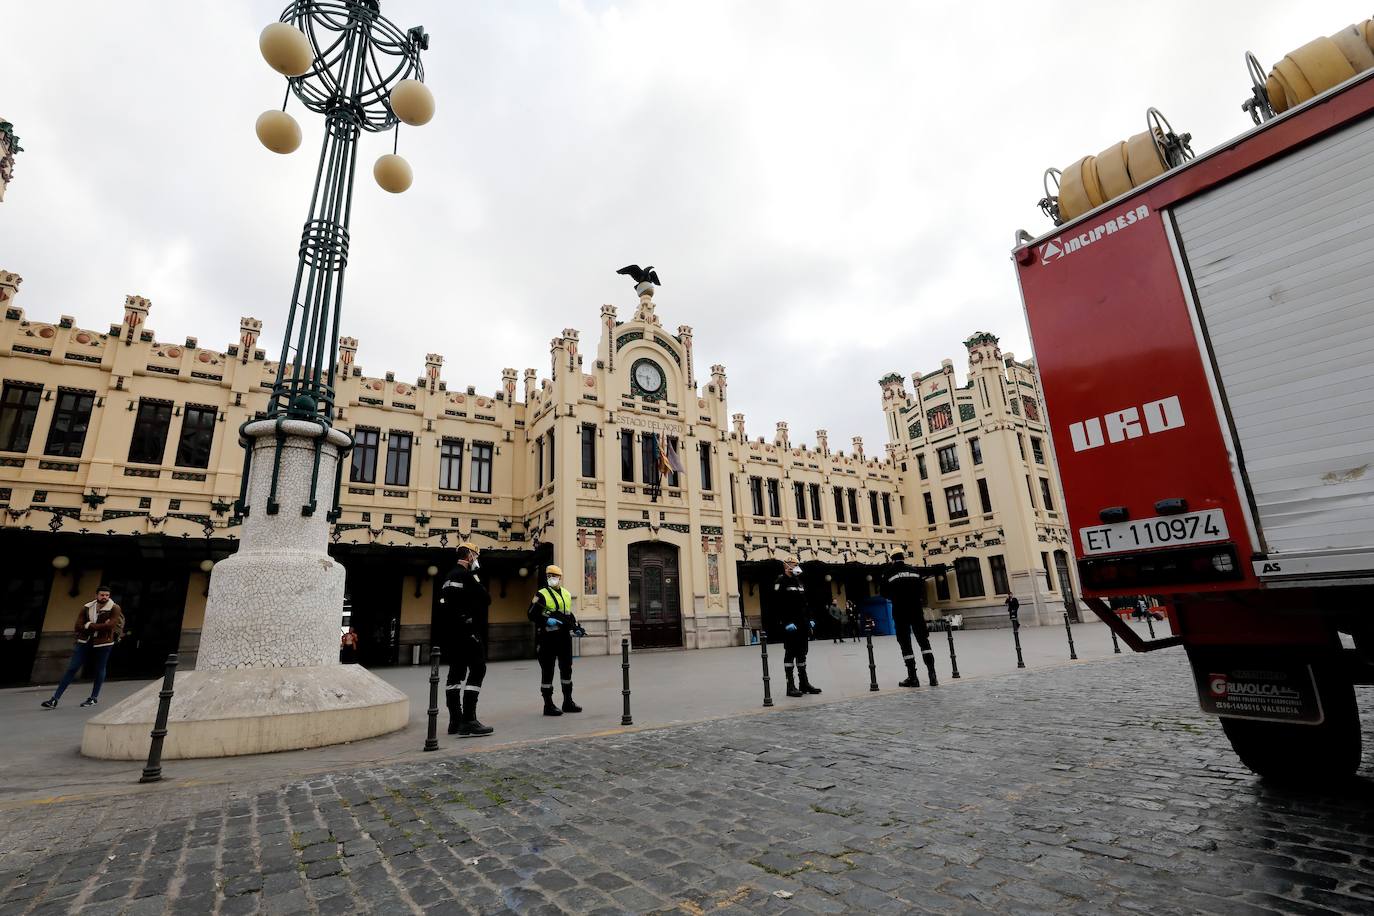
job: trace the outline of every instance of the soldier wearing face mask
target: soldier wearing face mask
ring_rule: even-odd
[[[494,730],[476,719],[476,707],[486,671],[486,645],[490,596],[477,573],[479,566],[477,547],[465,542],[457,550],[457,565],[446,575],[439,594],[440,650],[450,660],[446,688],[446,703],[449,713],[448,734],[463,737],[475,737],[491,734]]]
[[[529,618],[536,626],[536,645],[541,674],[541,691],[544,702],[543,715],[551,716],[581,712],[582,708],[573,701],[572,662],[572,637],[585,635],[572,610],[572,596],[562,585],[562,570],[557,566],[551,565],[546,568],[547,586],[538,590],[528,611]],[[553,703],[553,673],[556,661],[561,678],[563,700],[561,708]]]
[[[790,697],[800,697],[806,694],[821,694],[821,690],[810,683],[807,672],[807,661],[810,628],[814,626],[807,607],[807,597],[801,578],[801,567],[796,559],[789,557],[784,560],[784,572],[774,583],[772,598],[773,632],[780,631],[785,650],[784,667],[787,684],[786,694]]]

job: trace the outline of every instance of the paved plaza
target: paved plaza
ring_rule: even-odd
[[[56,783],[84,775],[86,791],[55,800],[37,795],[39,777],[0,806],[0,913],[632,913],[1141,912],[1156,913],[1371,912],[1374,900],[1374,734],[1367,735],[1363,779],[1348,789],[1292,793],[1265,787],[1238,765],[1215,722],[1199,713],[1181,650],[1113,657],[1107,652],[1073,663],[1029,656],[1025,672],[1005,664],[921,691],[885,690],[847,698],[844,690],[762,711],[706,703],[698,722],[628,730],[583,726],[588,734],[568,740],[531,739],[478,753],[478,742],[445,739],[442,752],[368,763],[369,741],[350,749],[358,761],[303,776],[305,754],[216,763],[169,762],[167,784],[133,787],[137,766],[71,761],[60,742],[48,749]],[[680,677],[697,660],[715,674],[757,661],[757,650],[644,655],[636,661],[684,704],[721,692],[719,684]],[[814,648],[834,674],[852,671],[850,649],[823,643]],[[620,699],[590,678],[586,697],[600,704]],[[588,659],[585,666],[619,674],[617,660]],[[644,721],[654,721],[653,689],[645,684]],[[978,638],[1010,635],[965,634],[975,669]],[[516,740],[503,714],[489,717]],[[1079,629],[1107,639],[1100,625]]]

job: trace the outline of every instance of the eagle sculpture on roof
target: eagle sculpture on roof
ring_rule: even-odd
[[[657,286],[662,285],[653,267],[649,266],[641,269],[638,265],[633,264],[620,269],[616,273],[620,275],[627,275],[634,281],[637,286],[647,281]]]

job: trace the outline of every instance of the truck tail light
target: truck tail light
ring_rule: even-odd
[[[1236,580],[1242,578],[1234,545],[1221,544],[1079,559],[1080,575],[1085,588],[1104,591],[1138,591],[1149,586],[1195,584]]]

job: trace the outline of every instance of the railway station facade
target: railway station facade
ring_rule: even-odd
[[[698,361],[691,326],[665,326],[650,290],[622,317],[615,306],[602,305],[594,342],[569,327],[551,339],[548,371],[505,369],[494,392],[448,382],[441,354],[429,354],[419,377],[367,376],[357,362],[358,340],[341,338],[338,426],[354,437],[331,530],[331,552],[348,572],[346,615],[360,636],[360,661],[373,666],[426,659],[436,582],[462,541],[477,543],[491,594],[491,655],[522,658],[533,650],[525,613],[545,564],[559,563],[588,633],[582,654],[614,653],[625,635],[638,647],[710,648],[747,642],[783,555],[799,555],[816,609],[873,599],[884,562],[895,549],[950,570],[930,583],[930,615],[960,614],[966,625],[1002,625],[1007,593],[1019,595],[1024,623],[1058,621],[1066,607],[1076,614],[1076,582],[1034,366],[1001,353],[990,333],[970,337],[967,381],[958,385],[951,360],[932,373],[883,376],[880,386],[890,442],[875,455],[856,436],[838,450],[823,429],[803,443],[780,421],[767,436],[750,436],[743,415],[729,413],[726,368]],[[110,661],[111,676],[154,676],[171,650],[193,665],[212,566],[237,548],[235,504],[244,465],[237,427],[263,410],[278,366],[259,345],[263,323],[243,317],[238,341],[223,348],[159,341],[148,324],[151,302],[128,295],[119,323],[87,331],[70,316],[31,321],[17,303],[21,277],[0,270],[0,556],[5,557],[0,612],[0,685],[53,680],[69,652],[71,619],[99,582],[109,584],[126,612],[129,630]]]

